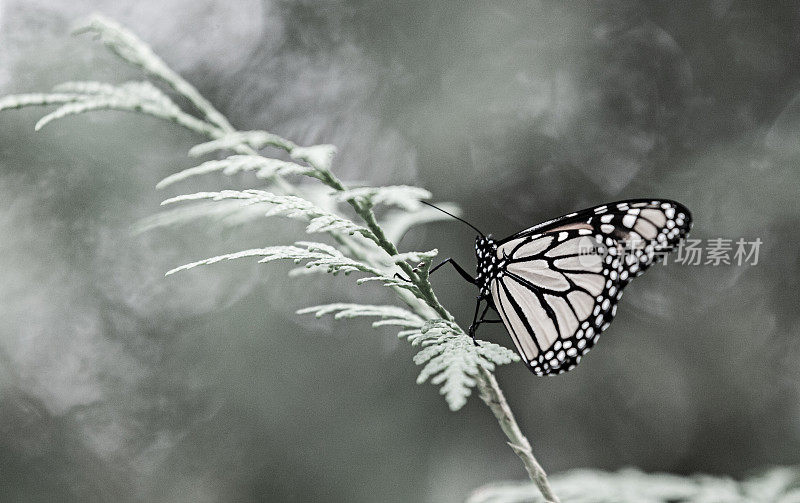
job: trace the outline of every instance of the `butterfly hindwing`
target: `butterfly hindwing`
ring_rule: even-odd
[[[524,238],[521,243],[498,246],[498,252],[503,266],[496,276],[491,289],[495,305],[523,357],[532,371],[540,375],[559,373],[571,369],[580,361],[580,357],[594,345],[600,332],[608,326],[616,311],[619,277],[613,260],[607,260],[606,246],[598,246],[590,228],[564,230]]]
[[[616,305],[626,284],[675,246],[689,230],[692,218],[684,206],[671,201],[633,200],[609,204],[583,210],[533,227],[495,243],[497,264],[489,281],[489,288],[494,305],[525,362],[538,375],[556,374],[572,369],[597,341],[600,333],[608,327],[616,312]]]

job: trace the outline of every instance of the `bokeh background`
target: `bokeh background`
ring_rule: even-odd
[[[611,330],[575,371],[555,378],[535,378],[520,364],[503,367],[497,375],[542,464],[552,473],[579,467],[741,475],[762,467],[800,462],[799,230],[800,222],[800,3],[773,1],[430,1],[399,2],[211,0],[0,0],[0,94],[45,90],[62,80],[124,80],[141,78],[88,38],[69,37],[71,24],[95,10],[126,24],[207,96],[240,129],[268,129],[302,144],[333,143],[340,147],[334,170],[346,181],[415,184],[463,207],[463,216],[498,236],[583,207],[629,197],[669,197],[685,203],[695,215],[694,237],[763,240],[757,266],[659,266],[629,286]],[[301,307],[334,301],[390,302],[392,296],[379,288],[354,288],[352,278],[286,277],[289,265],[223,264],[164,279],[164,270],[222,252],[293,241],[301,227],[282,219],[235,227],[209,222],[133,234],[132,225],[158,211],[158,202],[174,193],[254,186],[256,179],[199,178],[163,193],[153,187],[164,176],[197,163],[185,154],[200,138],[152,119],[113,112],[59,121],[34,134],[37,110],[0,113],[0,493],[5,501],[251,501],[460,502],[481,483],[526,476],[487,408],[475,398],[459,413],[450,413],[434,386],[416,386],[412,349],[391,331],[373,331],[367,323],[308,319],[292,314]],[[405,250],[434,248],[472,267],[473,233],[462,224],[446,222],[415,229],[400,244]],[[442,301],[466,323],[472,312],[474,290],[446,269],[433,278]],[[486,327],[482,337],[512,345],[501,327]]]

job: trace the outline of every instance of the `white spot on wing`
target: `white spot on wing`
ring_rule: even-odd
[[[629,228],[633,227],[634,223],[635,223],[637,219],[636,215],[628,214],[623,217],[622,222],[622,223],[625,227]]]

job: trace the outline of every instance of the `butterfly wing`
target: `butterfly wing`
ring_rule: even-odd
[[[490,283],[492,299],[520,354],[531,370],[538,375],[557,374],[572,369],[597,341],[601,332],[607,328],[616,313],[616,306],[627,283],[657,261],[687,234],[691,225],[691,215],[683,205],[672,201],[656,200],[628,200],[587,209],[526,229],[497,243],[498,272]]]

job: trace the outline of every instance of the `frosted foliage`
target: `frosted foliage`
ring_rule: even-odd
[[[372,235],[369,230],[356,224],[349,220],[322,209],[302,198],[294,196],[279,195],[264,191],[252,189],[244,191],[229,191],[196,193],[177,197],[166,200],[161,204],[170,204],[178,202],[193,201],[208,199],[213,201],[234,200],[240,200],[245,204],[256,204],[265,203],[272,206],[266,211],[265,216],[282,215],[308,220],[307,232],[340,232],[351,234],[359,233],[366,236]]]
[[[440,392],[445,398],[451,410],[458,410],[464,405],[476,383],[476,377],[481,367],[489,371],[494,370],[495,366],[520,361],[517,353],[502,346],[484,341],[476,341],[477,345],[454,323],[444,320],[434,320],[428,322],[418,330],[414,329],[401,332],[400,337],[406,337],[414,345],[423,347],[414,358],[414,362],[424,366],[416,382],[421,384],[430,379],[432,383],[441,386]]]
[[[351,189],[340,193],[336,196],[341,200],[345,200],[353,198],[358,198],[367,201],[371,204],[376,205],[380,204],[399,207],[409,211],[421,209],[421,205],[418,200],[429,199],[432,195],[427,190],[416,187],[406,186],[388,186],[386,187],[368,187]]]
[[[161,204],[220,202],[220,211],[209,211],[207,206],[196,204],[140,221],[134,230],[141,232],[201,218],[225,219],[244,224],[252,220],[252,212],[237,211],[235,203],[242,207],[265,207],[264,216],[282,215],[307,221],[306,232],[328,234],[335,243],[299,241],[293,245],[256,248],[218,255],[173,268],[167,275],[218,262],[256,257],[262,263],[286,259],[305,266],[308,271],[333,273],[366,273],[357,283],[377,282],[393,289],[416,313],[342,304],[314,310],[317,315],[334,312],[337,317],[380,316],[375,325],[401,325],[412,344],[424,346],[414,361],[424,367],[417,382],[431,381],[440,386],[452,411],[461,408],[474,387],[479,369],[489,372],[497,365],[517,359],[513,352],[493,344],[475,345],[454,322],[445,320],[425,323],[434,313],[451,317],[434,297],[427,275],[437,251],[399,253],[371,211],[374,206],[385,205],[409,212],[408,216],[396,211],[386,214],[389,227],[398,238],[411,226],[434,219],[414,213],[421,209],[420,200],[432,197],[429,191],[407,185],[349,188],[331,172],[337,148],[328,144],[302,146],[267,131],[237,131],[192,85],[172,69],[152,49],[128,29],[107,17],[95,15],[78,25],[76,32],[93,34],[112,53],[191,105],[184,111],[159,87],[148,80],[115,84],[89,80],[69,81],[56,85],[50,93],[21,94],[0,98],[0,110],[37,106],[57,106],[36,123],[37,130],[52,121],[99,110],[112,110],[142,113],[173,122],[212,139],[194,146],[188,153],[196,157],[227,150],[236,153],[224,159],[208,161],[165,178],[158,185],[159,189],[188,178],[218,172],[231,176],[250,170],[274,184],[274,191],[255,189],[192,193],[169,198]],[[293,175],[307,175],[335,191],[326,198],[320,192],[291,184],[283,177]],[[281,150],[296,162],[261,156],[257,152],[269,148]],[[340,205],[348,205],[363,223],[359,224],[341,211]]]
[[[208,161],[198,166],[173,174],[159,182],[156,187],[160,189],[192,177],[216,172],[220,172],[227,176],[231,176],[242,172],[255,171],[257,178],[269,178],[276,175],[287,175],[300,174],[307,175],[313,173],[313,169],[290,162],[253,155],[236,155],[220,160]]]
[[[741,481],[736,481],[727,477],[699,475],[686,477],[664,474],[648,474],[632,469],[610,472],[587,470],[575,470],[551,477],[554,488],[565,502],[578,503],[779,503],[794,503],[800,500],[800,472],[793,468],[775,468]],[[486,485],[474,491],[466,503],[544,503],[544,499],[537,493],[535,486],[528,482],[499,482]]]

